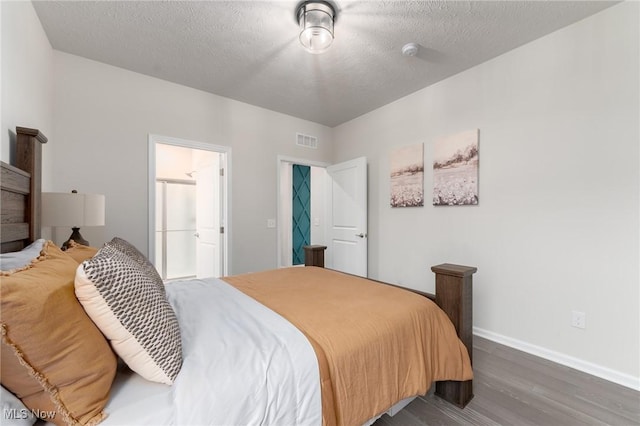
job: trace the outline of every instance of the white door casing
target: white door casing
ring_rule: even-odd
[[[326,266],[333,269],[365,277],[367,276],[367,165],[365,156],[327,167],[327,175],[329,180],[327,193],[328,245],[326,256]]]

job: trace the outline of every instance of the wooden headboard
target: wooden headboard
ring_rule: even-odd
[[[42,144],[48,140],[38,129],[16,127],[16,155],[15,166],[1,162],[0,188],[1,192],[0,250],[2,253],[20,250],[40,237],[41,227],[40,218],[42,159]]]

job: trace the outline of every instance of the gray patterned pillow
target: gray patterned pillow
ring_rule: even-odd
[[[127,241],[119,237],[115,237],[106,244],[125,254],[138,263],[143,269],[147,273],[148,277],[154,280],[163,293],[166,291],[162,279],[154,266],[137,248]]]
[[[169,384],[173,383],[182,366],[182,351],[179,325],[175,314],[164,293],[159,288],[153,277],[149,277],[146,269],[127,255],[106,244],[93,258],[85,261],[77,268],[75,280],[75,293],[88,315],[107,338],[114,350],[132,370],[148,380]]]

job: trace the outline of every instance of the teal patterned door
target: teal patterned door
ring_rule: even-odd
[[[310,166],[295,165],[294,163],[292,173],[293,190],[292,193],[292,210],[293,214],[292,223],[292,242],[293,250],[292,265],[304,264],[304,252],[303,247],[310,244],[310,239],[310,170]]]

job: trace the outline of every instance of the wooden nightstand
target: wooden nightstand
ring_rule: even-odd
[[[324,267],[324,252],[328,246],[318,245],[309,245],[303,247],[305,254],[305,266],[313,266]]]

